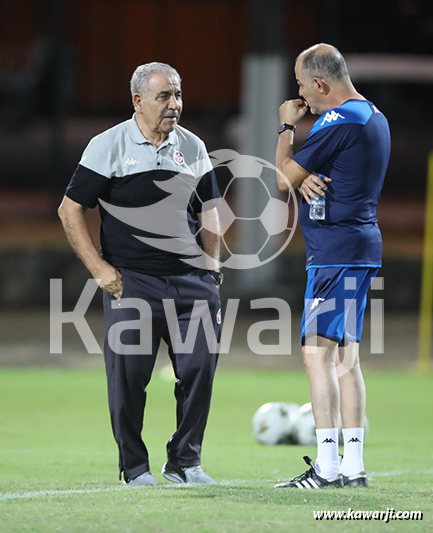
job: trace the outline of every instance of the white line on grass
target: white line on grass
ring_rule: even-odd
[[[57,496],[81,494],[87,494],[107,492],[126,491],[148,489],[148,490],[169,489],[179,490],[189,488],[200,488],[196,485],[186,484],[178,484],[166,485],[164,484],[157,487],[141,486],[121,486],[100,488],[78,489],[31,491],[20,493],[8,493],[0,494],[0,502],[5,500],[18,499],[45,498],[53,496]],[[406,475],[433,474],[433,470],[410,471],[372,472],[368,478],[383,477],[393,477]],[[237,479],[220,481],[217,485],[224,486],[235,486],[241,484],[264,483],[275,483],[281,480],[269,479],[257,479],[251,480]]]
[[[198,485],[189,484],[171,484],[169,485],[163,484],[156,487],[144,486],[121,486],[100,488],[86,489],[47,490],[39,491],[31,491],[20,493],[8,493],[0,494],[0,501],[15,499],[21,499],[40,498],[54,496],[81,494],[88,494],[104,492],[126,491],[148,489],[152,490],[165,489],[172,489],[199,488]],[[223,481],[219,482],[218,485],[223,486],[243,484],[254,483],[275,483],[275,479],[265,479],[247,480],[235,479],[237,480]]]
[[[433,470],[421,470],[417,471],[411,470],[402,470],[404,471],[397,470],[393,470],[395,471],[385,472],[374,472],[368,473],[368,477],[370,478],[381,477],[391,477],[407,475],[412,474],[418,475],[423,474],[429,474],[429,475],[433,474]]]
[[[44,497],[55,496],[59,495],[80,494],[84,494],[125,490],[126,487],[108,487],[106,488],[82,489],[56,490],[36,491],[32,492],[16,493],[10,493],[0,494],[0,501],[4,500],[15,499],[39,498]],[[129,489],[133,487],[127,487]]]

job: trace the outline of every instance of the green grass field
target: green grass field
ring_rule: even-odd
[[[255,442],[251,433],[251,416],[260,405],[269,401],[292,401],[303,403],[309,400],[306,376],[298,372],[221,371],[217,374],[212,409],[204,445],[203,466],[220,484],[214,487],[188,487],[169,484],[159,473],[165,458],[165,444],[174,427],[174,411],[173,384],[162,381],[156,371],[150,387],[145,423],[146,440],[151,456],[151,469],[161,485],[157,488],[124,487],[117,480],[117,455],[110,428],[106,397],[105,377],[101,371],[31,369],[21,370],[1,369],[0,377],[0,532],[175,532],[261,532],[344,529],[398,531],[431,531],[433,526],[432,379],[400,373],[381,372],[366,375],[370,429],[365,452],[366,464],[371,480],[369,489],[346,489],[339,491],[290,491],[272,488],[276,481],[297,475],[306,469],[301,455],[308,454],[315,458],[315,449],[296,446],[263,447]],[[387,523],[376,521],[315,521],[313,511],[346,510],[350,507],[355,510],[418,510],[424,513],[423,521],[395,521]]]

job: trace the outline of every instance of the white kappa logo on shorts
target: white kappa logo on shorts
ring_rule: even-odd
[[[318,306],[321,302],[325,301],[325,299],[323,298],[314,298],[313,302],[310,309],[312,310],[313,309]]]
[[[173,155],[174,162],[178,165],[183,165],[185,162],[183,153],[178,150],[176,150]]]
[[[217,313],[217,323],[220,324],[221,324],[222,320],[221,313],[221,308],[220,308]]]

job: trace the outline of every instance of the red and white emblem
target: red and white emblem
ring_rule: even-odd
[[[217,324],[221,324],[222,320],[221,312],[221,308],[220,308],[217,313]]]
[[[182,165],[185,163],[184,156],[179,150],[176,150],[173,155],[174,162],[178,165]]]

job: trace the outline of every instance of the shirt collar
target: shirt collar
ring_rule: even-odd
[[[139,127],[136,120],[136,113],[134,113],[129,123],[129,127],[128,128],[130,136],[133,142],[137,144],[154,144],[144,136]],[[159,148],[160,148],[168,144],[175,145],[177,144],[177,135],[175,130],[172,130],[168,136]]]

